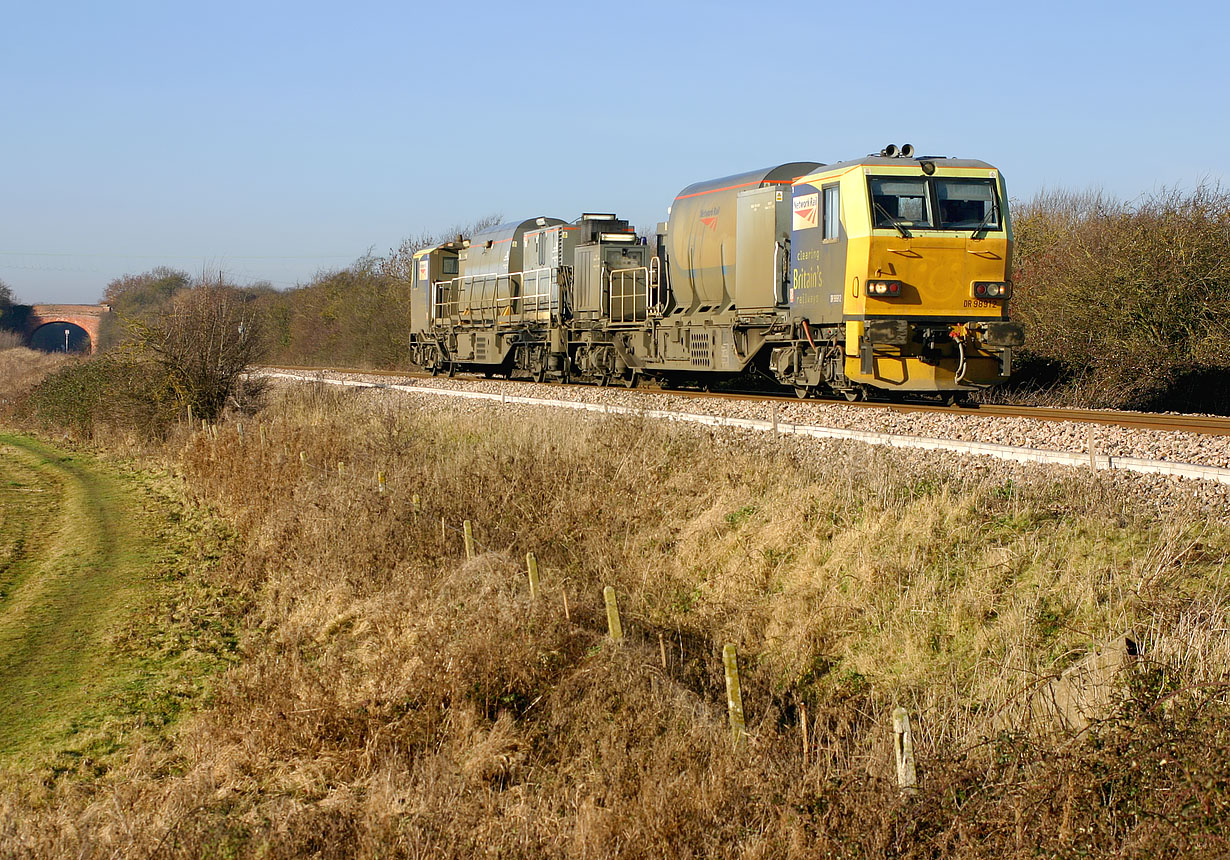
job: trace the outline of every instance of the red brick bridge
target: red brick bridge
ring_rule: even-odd
[[[49,351],[86,351],[93,353],[97,352],[102,318],[111,312],[110,305],[60,304],[38,304],[31,306],[25,321],[26,338],[32,347]]]

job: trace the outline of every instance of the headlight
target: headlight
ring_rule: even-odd
[[[1005,299],[1009,297],[1011,293],[1011,282],[974,282],[972,292],[974,297],[980,299]]]
[[[868,295],[876,297],[897,297],[901,295],[902,285],[900,281],[868,281],[867,288]]]

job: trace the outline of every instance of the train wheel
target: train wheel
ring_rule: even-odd
[[[793,392],[795,397],[801,400],[806,398],[811,394],[811,389],[805,386],[793,386]]]
[[[629,369],[622,380],[624,387],[630,389],[636,388],[639,382],[639,375]]]
[[[448,378],[454,378],[456,374],[456,362],[449,361],[447,367],[447,374]]]
[[[849,402],[857,402],[864,399],[864,392],[860,389],[851,389],[842,391],[843,397]]]

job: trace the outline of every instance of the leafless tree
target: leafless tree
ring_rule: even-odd
[[[260,319],[253,304],[239,291],[226,285],[202,284],[176,294],[167,307],[151,319],[136,319],[129,322],[132,348],[141,356],[150,361],[166,375],[167,383],[181,404],[191,406],[194,413],[207,420],[215,420],[237,389],[244,372],[260,358],[262,341],[258,329]]]

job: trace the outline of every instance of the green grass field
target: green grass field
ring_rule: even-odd
[[[88,456],[63,452],[29,437],[0,434],[0,766],[29,767],[36,761],[51,761],[57,771],[84,766],[93,772],[134,728],[166,726],[201,688],[202,678],[181,676],[192,621],[176,617],[175,604],[184,600],[184,566],[191,528],[152,487],[153,477],[123,472]],[[200,663],[195,649],[189,662]]]

